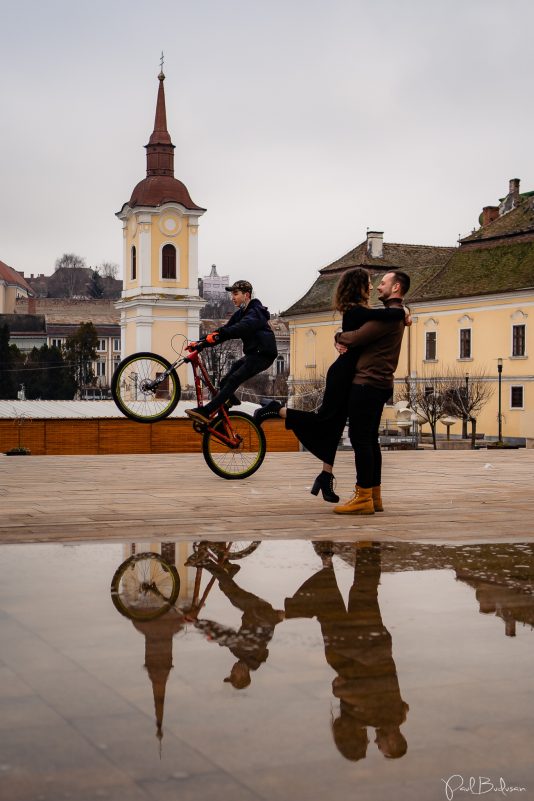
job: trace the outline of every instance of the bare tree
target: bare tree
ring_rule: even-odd
[[[450,376],[436,373],[430,373],[411,380],[407,379],[405,384],[398,387],[398,400],[405,400],[417,414],[421,423],[428,423],[431,430],[434,449],[437,449],[436,427],[439,420],[450,413],[450,403],[451,381]]]
[[[227,341],[210,348],[206,348],[202,353],[202,358],[207,369],[210,377],[215,387],[219,387],[221,380],[233,364],[241,354],[237,354],[235,346],[232,341]]]
[[[493,395],[494,387],[489,380],[485,371],[473,376],[465,377],[461,371],[454,371],[449,374],[450,389],[447,404],[446,413],[468,420],[471,424],[471,446],[475,448],[476,434],[476,419],[481,410]]]
[[[103,278],[108,278],[117,279],[119,272],[119,265],[115,263],[109,262],[104,262],[95,268]]]
[[[292,384],[291,404],[293,408],[305,411],[316,411],[321,405],[324,393],[326,379],[324,375],[316,372],[309,379]]]
[[[400,386],[398,392],[398,400],[405,400],[417,414],[421,423],[428,423],[431,429],[434,449],[437,448],[436,428],[440,419],[450,415],[455,417],[468,419],[471,423],[471,443],[474,448],[476,437],[476,417],[493,394],[493,386],[488,381],[485,373],[470,377],[468,383],[461,371],[456,370],[443,373],[435,373],[423,374],[412,380],[407,379],[405,384]]]
[[[80,295],[85,295],[88,272],[86,266],[85,259],[73,253],[65,253],[55,261],[55,271],[49,282],[54,288],[52,289],[54,296],[71,298]]]

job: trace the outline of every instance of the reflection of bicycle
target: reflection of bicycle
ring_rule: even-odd
[[[165,419],[176,407],[180,399],[181,388],[176,369],[186,363],[191,364],[198,407],[203,406],[202,385],[206,386],[211,396],[217,393],[199,353],[204,346],[202,341],[186,356],[182,356],[172,363],[160,356],[147,352],[135,353],[121,361],[112,377],[111,388],[114,401],[123,414],[138,422],[150,423]],[[266,442],[264,432],[251,416],[239,411],[229,411],[224,404],[217,409],[209,424],[193,423],[194,430],[203,435],[202,444],[203,455],[209,468],[219,476],[226,479],[241,479],[252,475],[261,465],[266,455]]]
[[[167,563],[158,553],[146,552],[132,556],[120,565],[113,577],[111,584],[111,595],[113,603],[119,612],[130,619],[141,620],[153,620],[165,614],[175,603],[179,595],[180,581],[176,567]]]

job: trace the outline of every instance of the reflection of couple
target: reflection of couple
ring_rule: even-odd
[[[355,571],[347,608],[340,593],[332,564],[332,545],[318,542],[315,546],[323,561],[323,567],[303,584],[291,599],[286,599],[284,612],[276,610],[267,602],[240,588],[224,567],[215,565],[208,568],[218,580],[221,589],[235,607],[243,611],[241,628],[236,630],[208,621],[196,621],[211,639],[230,650],[237,659],[227,680],[238,690],[251,684],[250,672],[259,668],[268,658],[268,646],[277,624],[285,618],[317,618],[323,635],[326,661],[338,673],[333,682],[333,695],[340,700],[340,714],[332,723],[334,740],[341,754],[348,759],[357,760],[365,757],[368,743],[367,727],[375,728],[377,746],[385,757],[398,758],[406,753],[407,743],[399,728],[406,718],[408,706],[401,698],[396,669],[392,654],[392,638],[383,624],[378,603],[378,587],[380,576],[380,546],[355,547]]]

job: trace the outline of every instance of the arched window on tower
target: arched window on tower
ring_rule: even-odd
[[[131,280],[136,280],[136,248],[134,244],[131,248]]]
[[[162,279],[176,280],[176,250],[174,246],[170,244],[166,244],[162,249]]]

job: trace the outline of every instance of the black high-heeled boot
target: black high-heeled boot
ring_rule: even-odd
[[[338,503],[340,499],[338,495],[334,491],[334,475],[323,470],[316,478],[310,492],[315,496],[317,496],[320,490],[325,501],[333,503]]]

